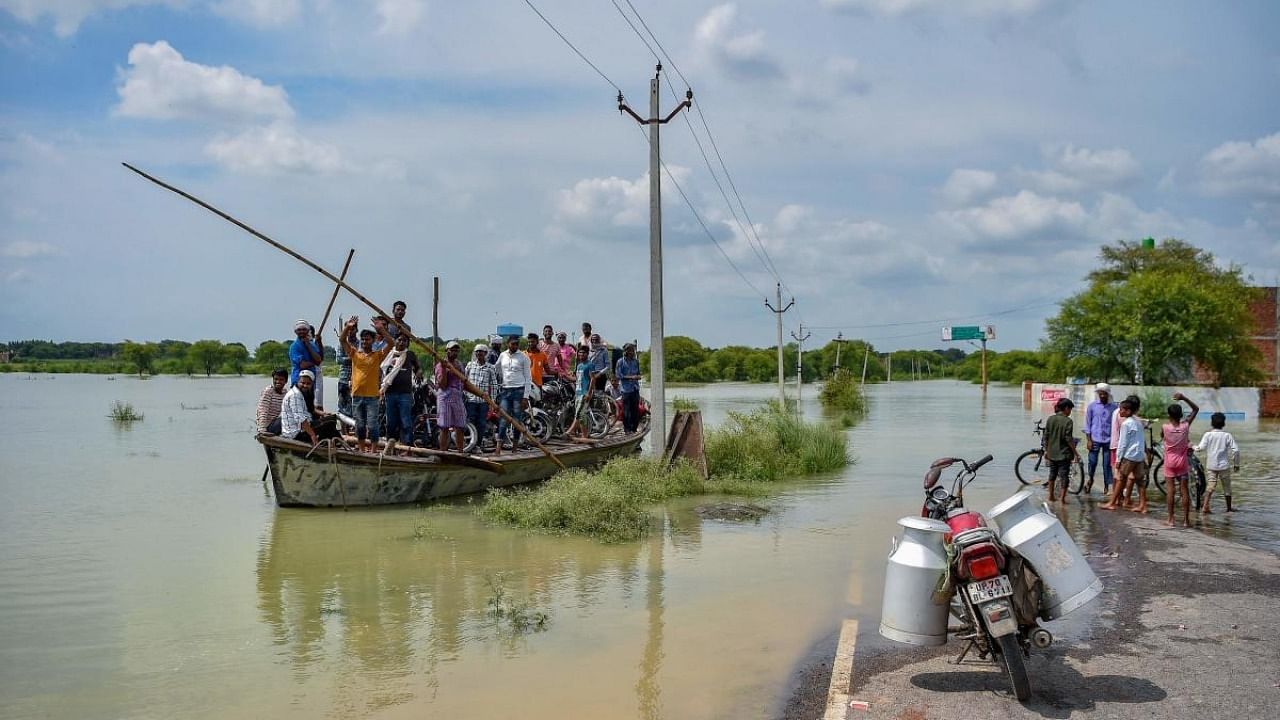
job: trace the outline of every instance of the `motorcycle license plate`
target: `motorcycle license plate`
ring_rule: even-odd
[[[1012,595],[1012,586],[1007,576],[1002,575],[988,580],[973,582],[966,587],[971,601],[976,604]]]

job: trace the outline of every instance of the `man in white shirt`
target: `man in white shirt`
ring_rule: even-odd
[[[1202,453],[1208,477],[1206,491],[1201,510],[1202,514],[1211,514],[1210,503],[1212,495],[1219,481],[1222,483],[1226,505],[1226,512],[1233,512],[1230,480],[1232,471],[1239,471],[1239,449],[1233,436],[1224,430],[1226,417],[1224,413],[1216,412],[1211,415],[1212,430],[1205,433],[1195,450]]]
[[[519,336],[512,335],[507,338],[507,348],[498,358],[497,365],[501,386],[499,401],[500,409],[509,416],[524,423],[524,410],[528,408],[532,385],[532,379],[529,358],[519,350]],[[515,449],[519,441],[519,433],[505,417],[499,419],[498,433],[494,454],[499,454],[503,448],[503,442],[510,427],[511,443],[508,449]]]
[[[303,393],[311,392],[314,382],[313,373],[309,370],[304,370],[299,373],[298,381],[284,396],[281,407],[281,437],[303,441],[309,441],[313,446],[319,441],[311,422],[312,416]]]

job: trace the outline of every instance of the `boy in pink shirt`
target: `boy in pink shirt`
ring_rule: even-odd
[[[1168,407],[1169,422],[1162,427],[1162,435],[1164,443],[1163,474],[1165,478],[1168,517],[1165,524],[1173,528],[1175,524],[1175,492],[1180,492],[1185,526],[1190,528],[1189,459],[1189,437],[1191,425],[1197,416],[1199,409],[1196,404],[1180,392],[1175,392],[1172,397],[1176,402]],[[1190,417],[1183,421],[1183,409],[1180,402],[1186,402],[1191,409]]]

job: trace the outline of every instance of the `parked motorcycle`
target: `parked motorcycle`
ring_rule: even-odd
[[[943,458],[933,462],[924,479],[925,500],[919,517],[902,518],[903,539],[895,542],[889,560],[880,633],[893,640],[916,645],[944,645],[949,633],[966,644],[956,661],[957,665],[974,649],[982,659],[992,658],[1003,666],[1018,700],[1028,700],[1032,689],[1024,660],[1031,648],[1045,649],[1053,643],[1052,633],[1039,625],[1039,619],[1055,619],[1086,604],[1101,593],[1102,584],[1056,517],[1034,505],[1030,491],[1022,491],[994,507],[985,517],[964,507],[963,490],[993,457],[988,455],[972,464],[958,458]],[[960,468],[949,490],[939,483],[942,472],[958,463]],[[949,626],[953,616],[960,625]]]

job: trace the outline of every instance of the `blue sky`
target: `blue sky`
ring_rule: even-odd
[[[721,3],[585,0],[534,3],[608,78],[587,67],[521,0],[448,4],[437,0],[0,0],[0,339],[260,339],[289,336],[294,318],[318,320],[328,296],[325,280],[232,227],[125,172],[121,160],[158,174],[334,269],[354,246],[353,284],[382,303],[405,298],[420,329],[429,315],[431,276],[442,276],[441,334],[475,336],[501,321],[572,326],[590,318],[612,340],[648,337],[647,142],[615,108],[615,82],[637,109],[645,108],[654,59],[620,14],[634,6],[691,84],[700,111],[663,129],[663,157],[694,209],[664,177],[667,330],[716,344],[770,345],[773,318],[762,305],[778,276],[798,300],[787,324],[814,326],[812,342],[864,336],[883,349],[936,346],[942,319],[997,325],[997,349],[1036,346],[1056,300],[1079,290],[1103,243],[1148,236],[1184,238],[1244,267],[1260,285],[1280,278],[1280,11],[1271,2],[1073,2],[1058,0],[823,0]],[[366,314],[352,298],[341,298],[336,312]],[[707,169],[694,138],[700,139],[718,176]],[[680,92],[685,86],[668,61],[667,75]],[[732,175],[721,175],[711,139]]]

